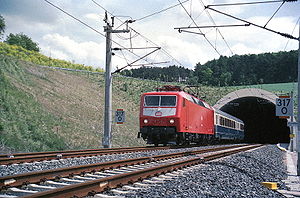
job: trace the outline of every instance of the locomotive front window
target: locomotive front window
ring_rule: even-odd
[[[176,106],[176,96],[145,96],[144,102],[144,106],[155,106],[168,107],[172,107]]]
[[[159,104],[160,96],[145,96],[145,106],[159,106]]]
[[[160,106],[176,106],[176,96],[161,96]]]

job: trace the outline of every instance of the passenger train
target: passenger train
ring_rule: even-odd
[[[218,140],[230,140],[241,141],[244,137],[244,125],[243,121],[222,111],[215,109],[204,101],[184,91],[179,86],[165,86],[154,92],[145,93],[141,96],[139,121],[140,123],[140,131],[137,136],[144,139],[147,143],[156,145],[161,144],[165,145],[170,144],[177,144],[177,145],[193,143],[205,143]]]

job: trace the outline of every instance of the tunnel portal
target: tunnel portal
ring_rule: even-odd
[[[219,100],[214,107],[232,115],[244,121],[245,127],[245,142],[252,143],[270,143],[272,144],[281,142],[289,142],[289,136],[290,130],[287,124],[287,119],[283,119],[279,118],[275,115],[275,99],[277,96],[269,92],[259,89],[243,89],[231,93]]]

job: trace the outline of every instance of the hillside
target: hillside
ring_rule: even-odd
[[[18,151],[34,151],[63,149],[86,148],[95,148],[101,146],[103,117],[104,83],[102,74],[93,76],[74,72],[70,72],[41,67],[28,62],[21,61],[13,58],[1,55],[0,58],[1,65],[0,72],[0,77],[1,81],[0,86],[0,96],[1,100],[0,107],[1,112],[0,119],[1,147],[14,149]],[[114,92],[114,97],[113,101],[114,109],[122,107],[127,113],[127,121],[125,125],[121,126],[113,126],[113,130],[114,136],[113,143],[115,147],[141,145],[143,141],[131,141],[136,138],[137,126],[138,107],[132,102],[128,100],[123,92]]]
[[[284,83],[266,84],[251,85],[247,86],[237,86],[234,88],[240,89],[249,88],[253,88],[264,89],[264,90],[272,92],[278,95],[285,95],[291,93],[292,90],[295,93],[297,93],[298,87],[298,83],[296,82],[291,82],[289,83]]]
[[[8,56],[18,58],[16,59],[27,61],[40,65],[44,65],[54,67],[59,67],[64,68],[75,69],[91,71],[103,72],[105,71],[99,68],[95,69],[93,67],[80,64],[71,63],[71,62],[63,60],[56,59],[54,58],[48,57],[38,52],[25,49],[23,47],[15,45],[10,45],[6,43],[2,42],[0,42],[0,54]]]
[[[104,93],[104,78],[103,73],[92,73],[61,70],[34,64],[20,59],[18,54],[8,56],[1,53],[0,58],[0,152],[11,151],[34,151],[72,149],[89,148],[97,148],[102,147],[103,125]],[[126,111],[126,123],[122,125],[113,124],[113,139],[112,141],[113,147],[133,146],[144,145],[142,140],[136,138],[139,130],[138,124],[139,104],[140,95],[145,92],[152,91],[165,84],[163,82],[131,78],[120,76],[114,76],[113,81],[113,111],[120,107]],[[242,87],[229,87],[217,88],[205,86],[201,86],[198,90],[206,101],[212,105],[224,95]],[[11,54],[9,49],[7,54]],[[34,55],[31,59],[35,59]]]
[[[44,67],[28,62],[17,59],[10,56],[0,55],[0,61],[1,65],[0,70],[0,97],[1,101],[0,106],[0,131],[1,139],[0,146],[2,150],[9,149],[17,151],[34,151],[101,147],[102,143],[103,127],[104,87],[104,79],[102,73],[94,73],[76,72],[60,70]],[[165,83],[160,82],[116,76],[113,81],[113,109],[122,108],[126,111],[126,123],[122,125],[113,124],[113,147],[145,145],[142,140],[136,138],[138,130],[139,97],[141,93],[154,90]],[[234,89],[218,89],[207,87],[202,87],[201,91],[206,97],[205,99],[212,105],[223,95]]]

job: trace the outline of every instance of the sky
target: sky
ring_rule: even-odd
[[[221,56],[226,56],[272,52],[296,50],[300,46],[296,40],[290,40],[284,37],[253,25],[247,26],[215,28],[201,28],[201,35],[198,29],[185,29],[181,33],[173,28],[220,25],[242,25],[246,23],[226,16],[209,9],[204,9],[204,5],[214,5],[223,3],[254,2],[245,0],[143,0],[47,0],[90,26],[93,30],[80,23],[43,0],[0,0],[0,14],[5,18],[6,28],[3,41],[9,33],[17,34],[22,32],[38,43],[42,54],[52,57],[95,67],[105,68],[106,51],[106,42],[104,28],[107,24],[103,21],[107,9],[110,25],[112,22],[110,17],[114,16],[114,30],[127,30],[125,20],[136,20],[128,25],[129,33],[112,33],[112,48],[121,48],[121,50],[115,50],[112,59],[113,70],[129,65],[128,69],[138,67],[143,65],[162,66],[177,65],[193,69],[197,63],[203,64],[210,60],[217,59]],[[266,3],[254,5],[224,6],[209,7],[245,20],[263,27],[281,4],[280,3]],[[300,1],[295,2],[285,2],[274,17],[269,22],[265,27],[279,32],[291,34],[295,37],[299,37],[299,26],[297,22],[300,16]],[[165,9],[166,11],[158,12]]]

